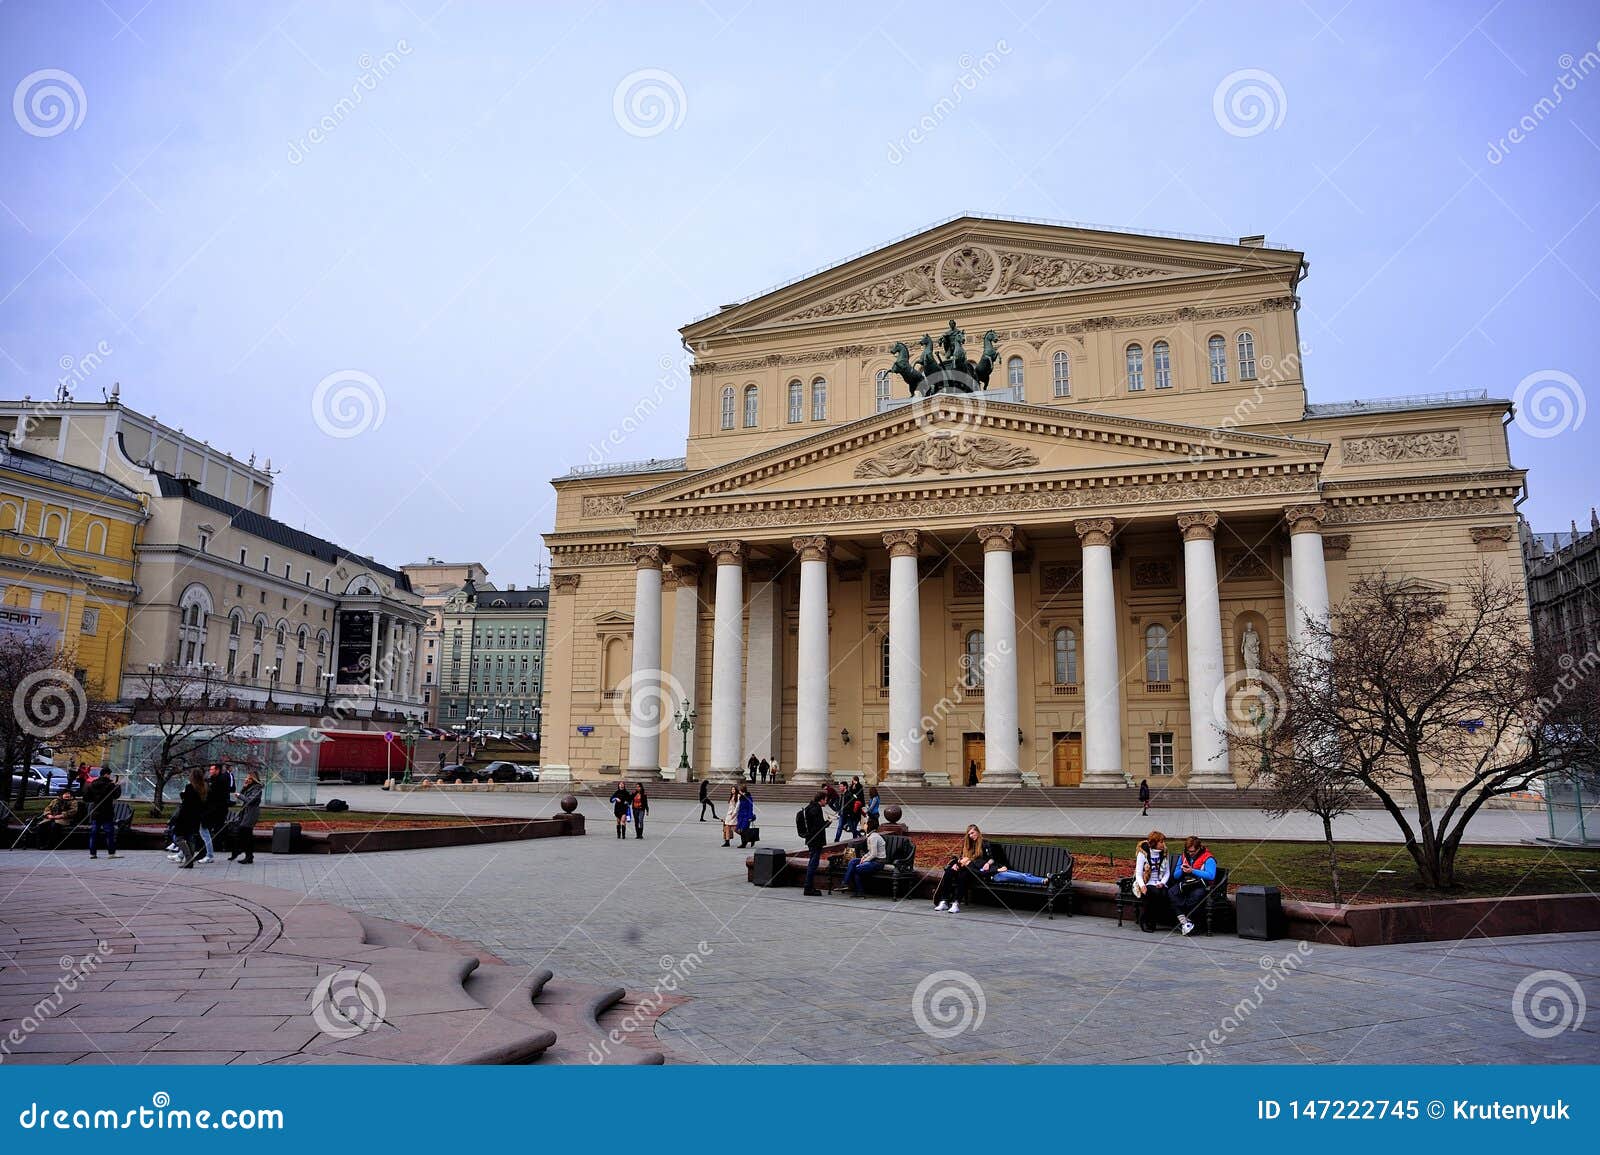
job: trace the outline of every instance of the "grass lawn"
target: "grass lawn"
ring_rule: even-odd
[[[1414,864],[1402,845],[1340,844],[1339,849],[1341,878],[1347,903],[1374,903],[1438,898],[1499,897],[1556,893],[1600,893],[1600,852],[1588,850],[1556,850],[1539,847],[1466,846],[1458,853],[1456,890],[1445,893],[1422,890],[1417,884]],[[1220,863],[1228,868],[1233,885],[1263,884],[1280,886],[1285,897],[1309,901],[1332,901],[1326,846],[1321,843],[1289,842],[1218,841],[1207,844]],[[1020,840],[1066,846],[1075,856],[1074,878],[1086,881],[1112,881],[1131,873],[1137,840],[1048,838]],[[940,866],[960,841],[957,835],[912,835],[918,846],[918,866]],[[1182,849],[1179,840],[1169,839],[1169,851]]]

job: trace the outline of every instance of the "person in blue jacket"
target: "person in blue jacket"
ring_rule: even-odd
[[[1182,935],[1190,935],[1196,926],[1188,915],[1203,902],[1210,887],[1217,877],[1217,861],[1198,836],[1192,835],[1185,839],[1184,850],[1172,864],[1168,892]]]
[[[748,830],[755,823],[755,809],[753,799],[748,789],[741,789],[736,812],[735,828],[741,836],[741,846],[749,844]]]

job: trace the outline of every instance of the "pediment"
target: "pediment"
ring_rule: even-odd
[[[926,231],[739,304],[684,330],[686,336],[697,336],[704,327],[729,330],[847,318],[919,308],[956,308],[986,300],[1109,289],[1151,282],[1236,274],[1242,270],[1298,267],[1298,254],[1259,247],[1136,235],[1072,226],[1012,222],[968,217]]]
[[[707,503],[731,497],[816,494],[842,490],[870,494],[909,483],[957,484],[972,480],[1030,480],[1047,475],[1097,478],[1218,466],[1320,468],[1330,446],[1324,443],[1008,402],[978,402],[970,397],[939,396],[883,413],[629,496],[630,511]]]

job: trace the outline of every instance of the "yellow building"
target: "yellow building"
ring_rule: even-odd
[[[13,448],[0,437],[0,632],[46,631],[74,655],[81,680],[90,693],[109,701],[118,699],[129,610],[135,592],[134,551],[147,515],[142,497],[107,476]]]

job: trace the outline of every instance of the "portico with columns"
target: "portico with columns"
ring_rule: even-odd
[[[1251,769],[1230,756],[1229,734],[1250,721],[1266,655],[1300,639],[1363,571],[1413,567],[1422,580],[1479,566],[1481,544],[1512,524],[1523,477],[1506,455],[1503,402],[1454,400],[1311,406],[1300,378],[1293,292],[1304,271],[1298,254],[1250,243],[1203,243],[968,218],[685,326],[695,356],[686,457],[580,467],[556,480],[545,761],[581,777],[676,773],[687,701],[690,777],[734,778],[752,755],[778,765],[789,783],[853,776],[897,786],[1120,788],[1148,781],[1227,791],[1249,783]],[[906,398],[890,342],[954,323],[975,353],[980,333],[1006,372],[979,393]],[[900,285],[931,284],[934,303],[894,303]],[[1072,279],[1051,281],[1069,248]]]

